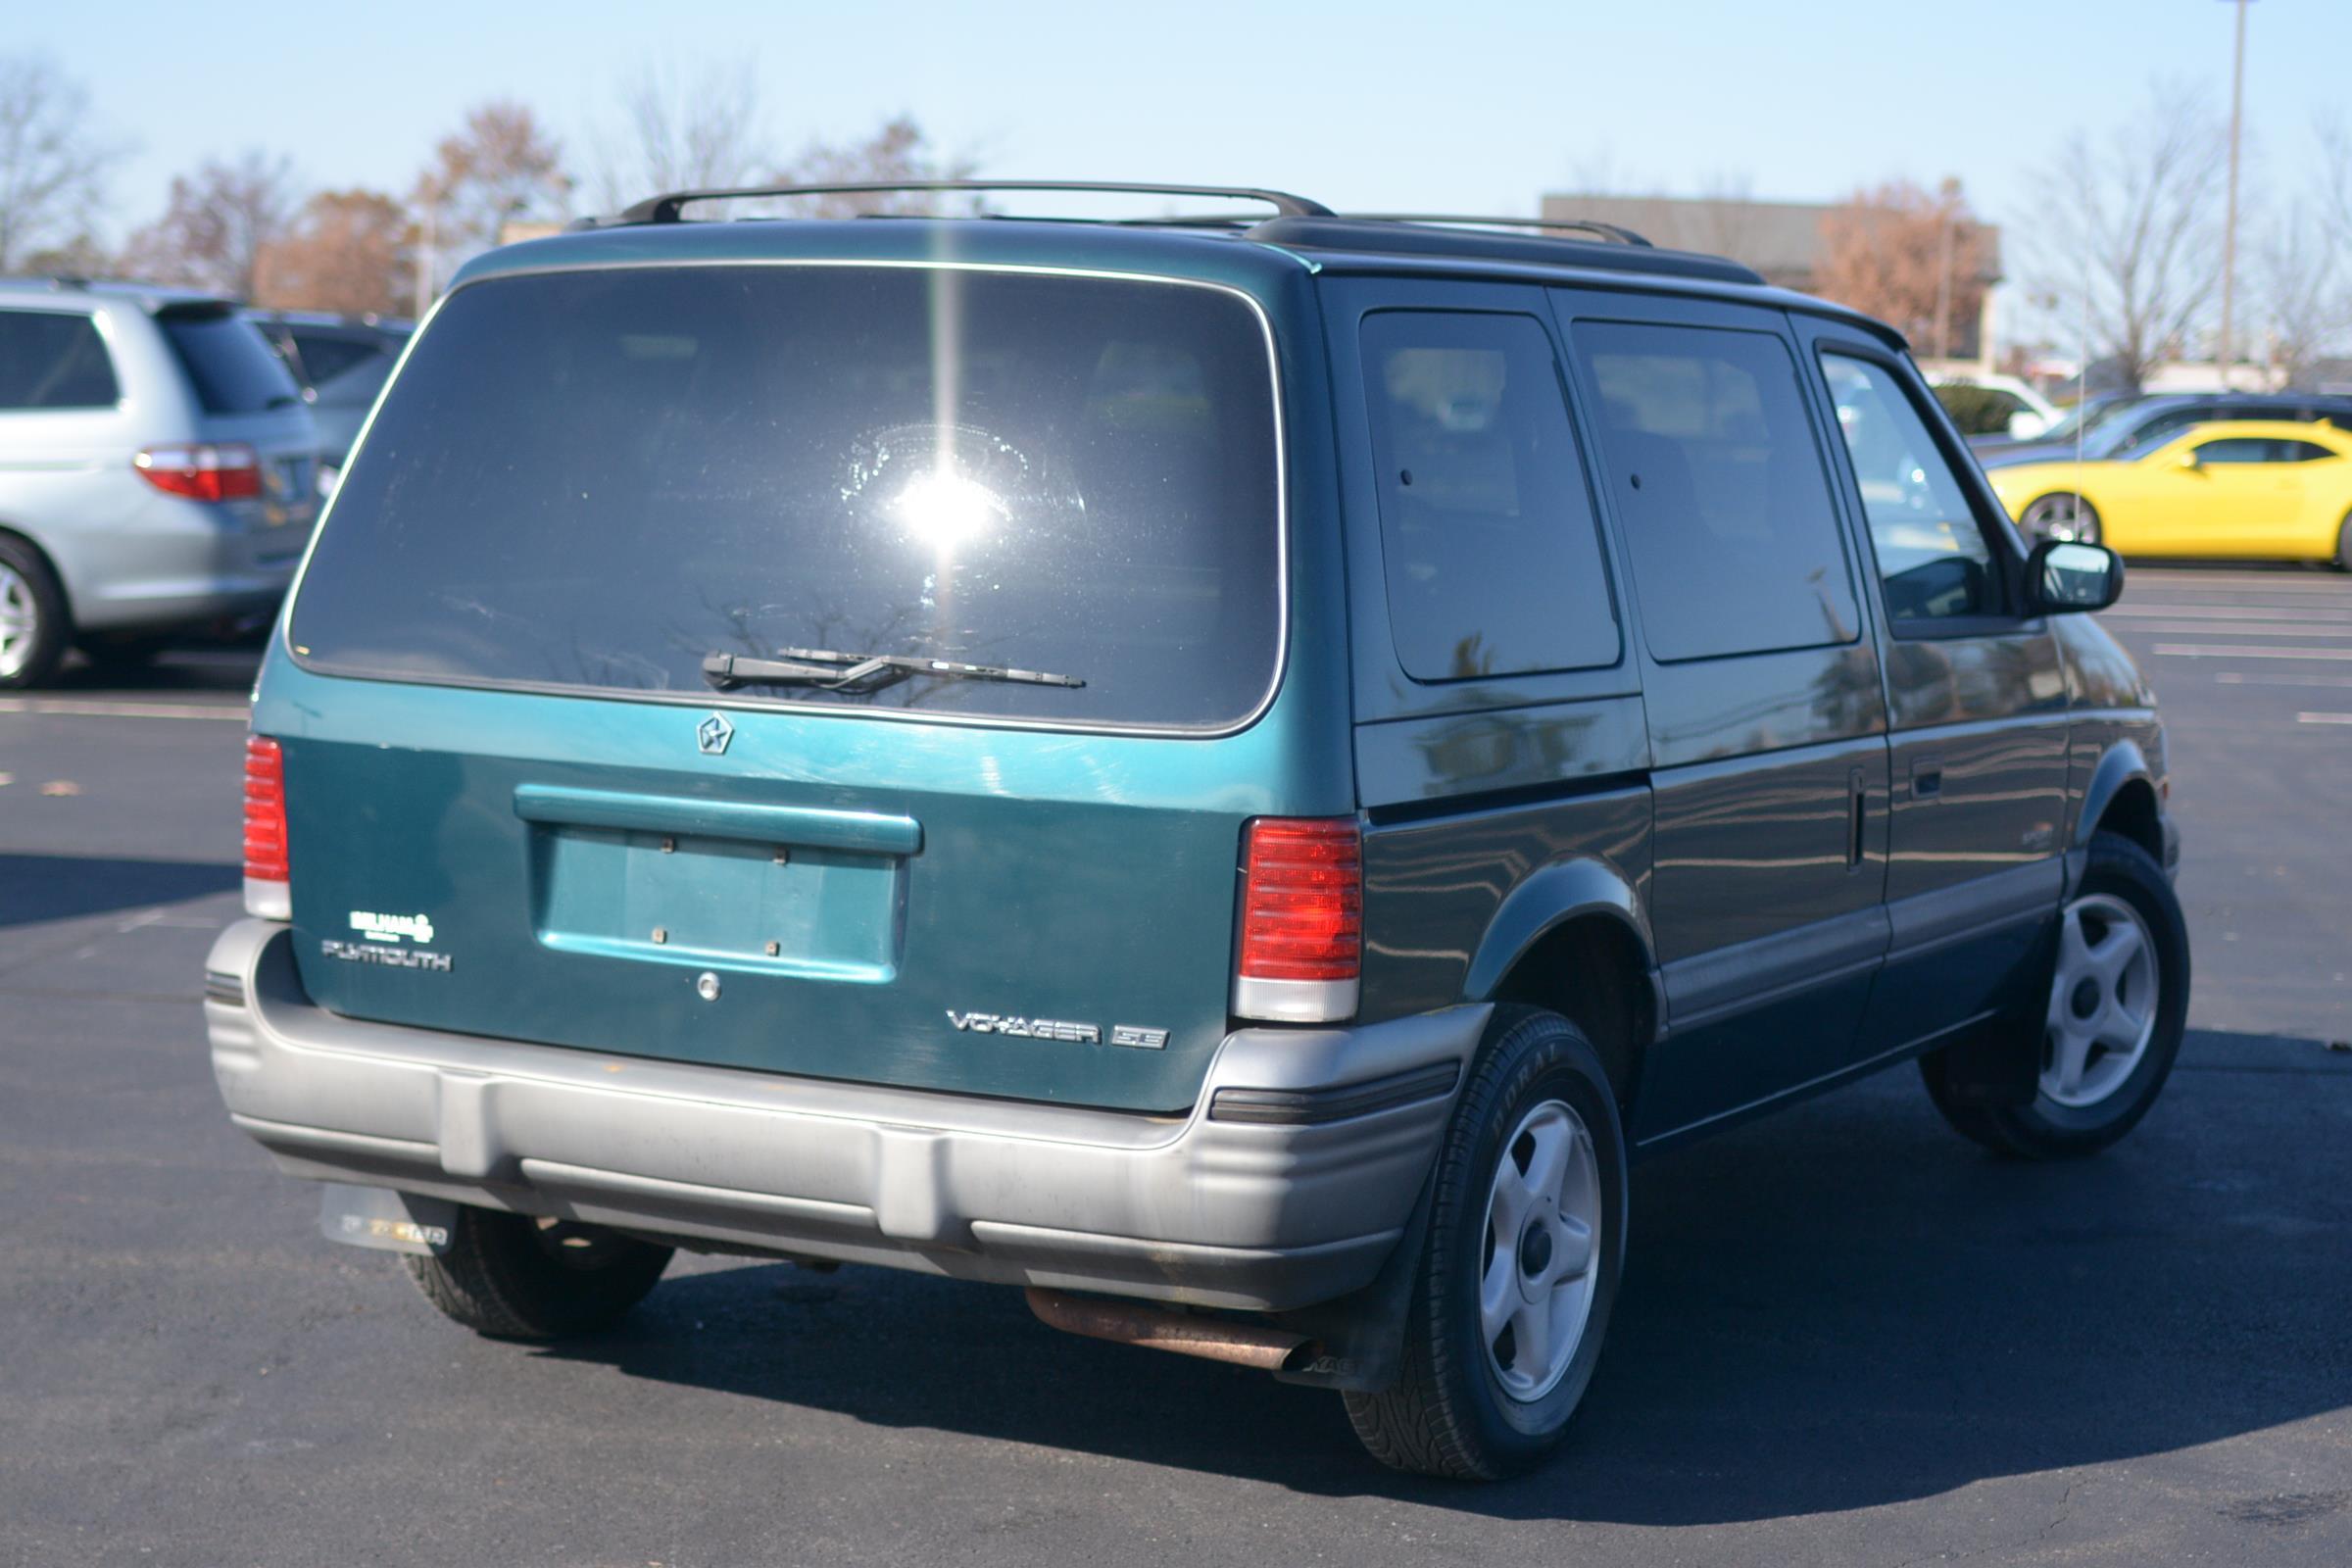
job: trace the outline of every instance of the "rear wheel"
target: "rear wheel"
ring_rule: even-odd
[[[502,1339],[552,1340],[605,1329],[621,1318],[654,1288],[674,1250],[584,1224],[460,1206],[450,1245],[440,1255],[404,1258],[420,1291],[442,1313],[482,1335]]]
[[[2022,526],[2030,537],[2101,543],[2100,518],[2086,499],[2073,494],[2055,494],[2038,498],[2028,506],[2021,519]]]
[[[29,546],[13,537],[0,534],[0,689],[20,689],[44,684],[54,672],[68,646],[70,626],[64,594],[44,560]]]
[[[2348,514],[2340,525],[2333,564],[2338,571],[2352,572],[2352,514]]]
[[[1349,1420],[1370,1453],[1395,1468],[1458,1479],[1494,1479],[1529,1468],[1558,1445],[1592,1376],[1619,1282],[1626,1235],[1626,1156],[1614,1095],[1595,1052],[1574,1025],[1555,1014],[1525,1008],[1499,1008],[1441,1152],[1424,1254],[1408,1320],[1399,1381],[1382,1393],[1345,1395]]]
[[[2038,1030],[2017,1045],[2037,1054],[2038,1072],[2034,1100],[2017,1106],[1968,1102],[1955,1079],[1956,1058],[1947,1051],[1920,1058],[1930,1097],[1958,1132],[1997,1152],[2028,1157],[2067,1157],[2096,1152],[2121,1139],[2146,1114],[2165,1085],[2182,1038],[2188,992],[2188,952],[2184,924],[2171,886],[2148,852],[2118,834],[2096,834],[2082,884],[2062,913],[2056,954]]]

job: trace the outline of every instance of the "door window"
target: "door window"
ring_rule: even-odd
[[[1859,612],[1820,454],[1807,419],[1791,355],[1779,337],[1751,331],[1587,321],[1573,329],[1577,350],[1589,367],[1601,400],[1596,418],[1612,500],[1626,534],[1644,633],[1654,658],[1667,662],[1843,644],[1859,636]]]
[[[112,408],[120,399],[120,389],[103,340],[90,316],[61,312],[0,311],[0,409],[30,410]]]
[[[1992,552],[1963,489],[1897,376],[1884,366],[1830,353],[1822,358],[1824,373],[1862,502],[1889,618],[1896,623],[1990,615],[1999,610]]]
[[[1527,316],[1386,311],[1364,319],[1363,358],[1378,472],[1384,568],[1396,650],[1408,675],[1427,682],[1605,666],[1619,660],[1621,641],[1606,581],[1592,500],[1565,404],[1551,340],[1539,320]]]
[[[2281,455],[2281,448],[2295,443],[2284,443],[2269,438],[2233,437],[2203,442],[2194,448],[2194,454],[2199,464],[2204,466],[2272,464],[2288,460]]]

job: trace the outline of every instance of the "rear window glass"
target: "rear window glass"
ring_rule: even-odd
[[[1178,284],[906,268],[699,267],[612,270],[490,279],[451,295],[379,410],[318,543],[292,617],[293,642],[313,667],[361,675],[712,698],[703,664],[713,654],[807,663],[808,651],[907,656],[1073,676],[1076,687],[920,674],[859,693],[758,683],[729,698],[1092,724],[1219,728],[1253,713],[1274,682],[1281,626],[1277,437],[1267,341],[1253,310],[1224,290]]]
[[[119,386],[103,340],[90,317],[77,314],[38,312],[0,312],[0,408],[26,410],[112,408],[120,399]]]
[[[304,330],[296,327],[290,334],[300,361],[302,374],[312,386],[322,388],[349,369],[382,360],[388,351],[378,342]]]
[[[156,317],[173,353],[191,380],[204,411],[216,415],[251,414],[299,402],[299,390],[284,363],[272,352],[257,326],[224,307],[192,311],[167,309]]]
[[[1608,479],[1629,547],[1644,636],[1655,658],[1672,661],[1849,643],[1859,635],[1860,617],[1825,469],[1805,413],[1794,363],[1781,338],[1752,331],[1588,321],[1577,324],[1574,336],[1599,393],[1598,427]]]
[[[1406,673],[1425,683],[1613,664],[1621,652],[1588,487],[1571,428],[1549,335],[1526,316],[1389,312],[1367,317],[1361,333],[1379,476],[1384,566],[1396,647]]]

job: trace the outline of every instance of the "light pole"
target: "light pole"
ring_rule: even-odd
[[[2251,0],[2230,0],[2235,6],[2235,36],[2229,146],[2227,210],[2223,249],[2221,285],[2222,301],[2217,359],[2224,391],[2229,389],[2232,354],[2234,257],[2236,241],[2239,182],[2239,150],[2247,8]]]

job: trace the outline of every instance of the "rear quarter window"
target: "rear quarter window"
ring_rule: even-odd
[[[1368,316],[1362,326],[1362,348],[1378,475],[1387,597],[1398,662],[1415,681],[1432,682],[1611,665],[1621,649],[1584,467],[1574,439],[1550,338],[1537,319],[1523,315],[1393,311]]]
[[[339,674],[713,700],[702,664],[713,653],[791,661],[809,651],[900,655],[1072,675],[1075,689],[923,675],[858,695],[799,685],[748,686],[726,698],[1089,726],[1215,729],[1242,722],[1265,702],[1276,675],[1283,617],[1277,431],[1267,331],[1250,304],[1223,289],[1170,282],[906,268],[748,266],[622,269],[493,278],[455,291],[414,348],[342,486],[292,612],[297,658]]]
[[[111,408],[119,402],[121,392],[104,340],[90,316],[64,312],[0,311],[0,410],[59,410]]]

